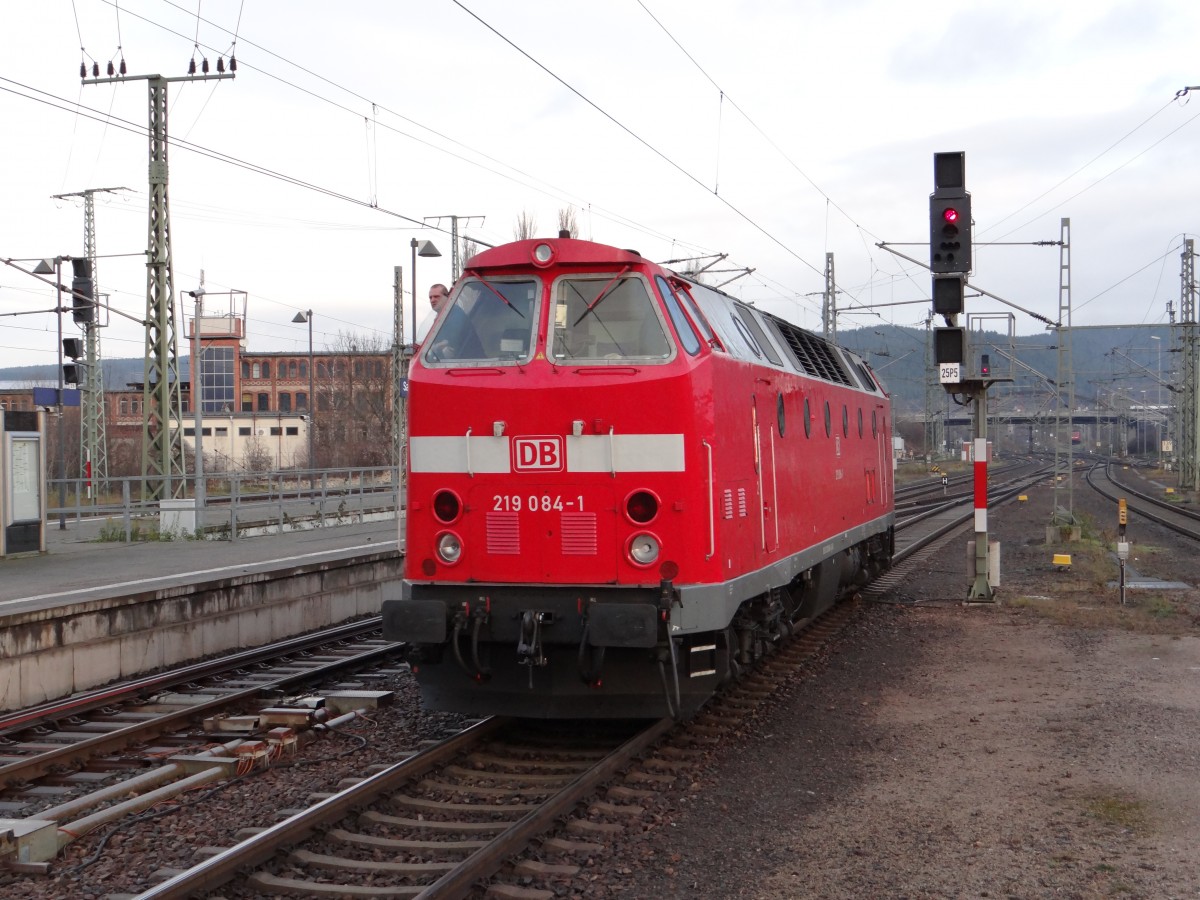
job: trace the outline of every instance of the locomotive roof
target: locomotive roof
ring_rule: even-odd
[[[711,306],[708,311],[710,322],[715,322],[726,351],[739,358],[784,368],[783,358],[788,359],[796,370],[813,377],[874,392],[882,392],[881,387],[862,358],[817,334],[797,326],[779,317],[753,307],[722,291],[687,276],[663,269],[693,285],[695,294],[715,296],[730,309],[742,309],[745,316],[758,316],[763,324],[769,323],[778,345],[763,359],[757,340],[747,335],[743,343]],[[635,251],[568,237],[521,240],[488,249],[468,259],[464,269],[469,273],[534,266],[538,268],[655,265]],[[539,248],[550,247],[548,258],[543,248],[541,256],[536,255]],[[758,340],[772,340],[762,333]]]
[[[485,250],[469,259],[465,268],[477,270],[528,265],[533,261],[533,251],[540,245],[549,245],[553,250],[552,265],[643,264],[650,262],[635,251],[573,238],[544,238],[518,241]]]

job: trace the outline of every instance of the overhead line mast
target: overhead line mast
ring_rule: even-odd
[[[53,195],[54,199],[83,198],[85,218],[84,237],[85,255],[89,262],[93,286],[93,295],[97,301],[92,314],[84,323],[86,363],[82,391],[81,437],[85,455],[81,475],[89,482],[89,486],[101,490],[106,489],[108,478],[108,461],[104,383],[100,341],[99,300],[94,202],[94,194],[129,190],[123,187],[110,187]]]
[[[1195,253],[1193,238],[1186,238],[1181,256],[1181,284],[1180,307],[1181,347],[1183,354],[1183,400],[1179,418],[1181,486],[1190,491],[1200,491],[1200,403],[1197,398],[1200,387],[1200,337],[1197,332]]]
[[[1058,324],[1055,329],[1057,350],[1057,371],[1055,419],[1055,463],[1054,506],[1052,514],[1052,527],[1068,527],[1073,536],[1078,525],[1073,512],[1073,419],[1075,403],[1075,375],[1072,356],[1072,322],[1070,218],[1061,218],[1060,223],[1060,274]],[[1067,494],[1067,505],[1065,510],[1060,502],[1059,494],[1064,488]]]
[[[153,75],[82,78],[82,84],[99,84],[143,80],[147,82],[149,107],[149,194],[145,355],[143,387],[142,498],[158,500],[182,497],[186,488],[182,443],[182,408],[177,339],[177,321],[173,283],[173,263],[169,224],[167,99],[168,83],[227,79],[235,77],[236,61],[231,58],[229,74],[224,72],[224,59],[218,60],[218,74],[208,74],[208,60],[203,61],[203,73],[172,77]],[[98,66],[92,72],[98,76]]]
[[[424,217],[427,223],[429,219],[435,219],[438,227],[442,219],[450,218],[451,224],[452,248],[451,260],[452,264],[452,282],[457,280],[462,271],[460,255],[459,232],[459,219],[465,220],[464,226],[469,225],[471,219],[479,219],[481,226],[486,217],[482,215],[469,215],[446,214],[442,215]],[[416,302],[415,296],[412,302]]]

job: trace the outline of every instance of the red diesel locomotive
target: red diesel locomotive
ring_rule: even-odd
[[[482,252],[471,259],[410,369],[407,515],[402,536],[407,556],[400,596],[383,602],[384,637],[407,642],[425,705],[434,709],[534,717],[684,716],[801,622],[891,564],[894,521],[889,399],[863,360],[819,337],[630,252],[578,239],[524,240]]]

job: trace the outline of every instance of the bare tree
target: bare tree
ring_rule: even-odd
[[[578,238],[579,232],[576,211],[572,204],[558,210],[558,227],[560,232],[567,231],[569,238]]]
[[[248,473],[260,473],[269,471],[273,468],[274,460],[270,451],[257,436],[253,436],[245,444],[242,456],[242,469]]]
[[[514,240],[523,240],[532,239],[535,235],[537,228],[536,218],[531,212],[523,209],[516,221],[514,227]]]
[[[340,330],[328,348],[329,354],[316,371],[317,406],[314,418],[317,463],[325,467],[375,466],[389,464],[392,442],[390,347],[381,334],[362,335]]]
[[[483,248],[473,240],[464,237],[462,244],[462,258],[464,262],[468,261],[474,256],[481,252]]]

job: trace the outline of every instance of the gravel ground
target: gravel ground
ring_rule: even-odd
[[[165,801],[142,814],[124,819],[115,827],[103,827],[70,845],[57,861],[49,878],[0,874],[0,897],[27,900],[94,900],[140,893],[161,882],[162,869],[185,868],[203,860],[196,848],[231,846],[239,829],[275,825],[281,810],[307,807],[312,793],[336,791],[343,779],[363,777],[374,766],[395,763],[399,751],[419,749],[420,741],[440,739],[463,728],[467,721],[462,716],[422,711],[412,678],[405,672],[356,686],[372,690],[395,690],[393,704],[314,740],[290,759],[285,758],[267,770],[192,792],[176,800]]]
[[[1084,540],[1070,546],[1072,570],[1056,571],[1043,537],[1054,497],[1049,485],[1030,490],[1028,502],[991,511],[992,539],[1002,541],[1001,605],[963,608],[966,537],[957,537],[913,571],[887,603],[867,605],[853,626],[803,675],[759,712],[754,732],[721,752],[698,778],[699,788],[668,798],[667,823],[634,837],[621,860],[606,861],[605,889],[581,892],[588,896],[750,898],[1196,898],[1200,892],[1200,591],[1133,592],[1125,609],[1107,583],[1118,569],[1101,542],[1115,540],[1116,512],[1078,482],[1074,495],[1076,516],[1084,521]],[[1132,562],[1142,574],[1200,584],[1195,547],[1131,516]]]
[[[1200,898],[1200,591],[1131,592],[1131,606],[1121,608],[1111,587],[1117,568],[1105,547],[1115,539],[1116,512],[1079,485],[1074,510],[1084,523],[1084,541],[1070,545],[1071,571],[1055,571],[1043,535],[1053,501],[1049,486],[1029,491],[1029,501],[991,512],[992,539],[1003,542],[1001,605],[964,608],[965,535],[917,565],[885,602],[864,604],[852,625],[758,711],[738,738],[704,758],[685,788],[665,794],[625,839],[590,862],[587,877],[562,886],[561,897],[791,898]],[[0,897],[98,899],[151,886],[157,869],[194,863],[193,847],[229,845],[237,828],[274,823],[278,809],[304,805],[310,791],[327,790],[460,723],[459,717],[422,713],[406,676],[395,676],[396,704],[341,736],[328,736],[304,749],[299,759],[309,776],[299,784],[282,768],[234,782],[202,804],[156,808],[161,814],[74,843],[49,878],[0,875]],[[1131,517],[1132,563],[1141,574],[1200,584],[1200,556],[1193,547]]]

